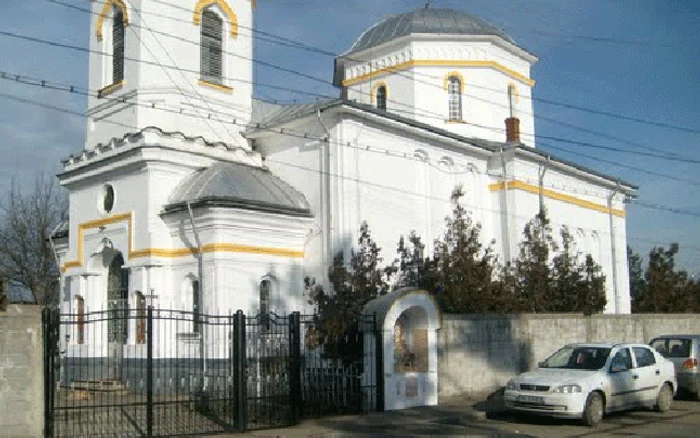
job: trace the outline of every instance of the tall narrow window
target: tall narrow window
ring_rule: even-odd
[[[382,85],[377,88],[376,93],[376,103],[377,109],[384,111],[387,109],[387,91],[386,86]]]
[[[448,95],[449,117],[449,121],[457,121],[462,120],[462,94],[461,90],[462,86],[461,80],[456,76],[450,76],[448,80]]]
[[[113,83],[121,82],[124,78],[124,49],[125,35],[124,18],[123,13],[120,9],[116,8],[113,18],[113,37],[112,41],[113,57]]]
[[[200,284],[198,280],[194,280],[192,283],[192,305],[193,313],[192,317],[193,325],[193,333],[201,333],[201,320],[200,297]]]
[[[261,319],[262,327],[264,331],[269,331],[270,327],[270,298],[271,284],[270,280],[263,280],[260,284],[260,315]]]
[[[136,344],[146,344],[146,301],[145,297],[141,292],[137,291],[136,294],[136,307],[137,311],[136,328]]]
[[[85,316],[84,299],[79,296],[76,297],[77,317],[77,323],[76,344],[80,345],[84,344],[85,338]]]
[[[211,10],[205,10],[202,14],[201,37],[201,79],[205,81],[221,85],[223,73],[222,64],[223,21],[216,13]]]

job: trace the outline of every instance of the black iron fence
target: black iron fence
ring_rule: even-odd
[[[148,308],[130,309],[125,306],[113,306],[107,311],[64,315],[53,309],[44,310],[46,435],[54,437],[73,436],[173,436],[238,432],[296,424],[303,417],[369,412],[381,408],[381,349],[374,317],[359,318],[356,332],[334,340],[319,339],[315,317],[296,313],[286,316],[270,314],[247,317],[240,311],[232,315],[208,315],[189,312]]]

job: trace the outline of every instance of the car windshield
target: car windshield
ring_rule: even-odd
[[[577,369],[582,370],[596,370],[602,368],[605,364],[611,349],[603,347],[579,346],[566,346],[556,352],[542,363],[539,367],[544,368]]]

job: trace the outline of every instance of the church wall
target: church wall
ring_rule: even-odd
[[[432,253],[434,240],[440,237],[444,230],[446,216],[451,213],[450,195],[455,185],[462,184],[466,195],[462,202],[479,214],[484,213],[479,204],[487,195],[486,185],[482,185],[487,162],[475,152],[452,150],[390,128],[375,126],[370,122],[346,118],[342,123],[341,133],[343,142],[355,142],[359,147],[342,149],[344,154],[339,171],[345,178],[337,197],[344,207],[343,226],[334,233],[346,250],[356,245],[358,231],[362,221],[368,221],[373,237],[381,248],[385,264],[391,264],[396,256],[396,250],[399,238],[415,230],[425,245],[426,255]]]

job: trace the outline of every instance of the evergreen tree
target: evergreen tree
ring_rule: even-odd
[[[551,255],[558,249],[553,237],[549,219],[544,208],[526,225],[523,234],[525,239],[519,244],[520,250],[519,255],[513,266],[515,294],[520,300],[520,307],[523,311],[532,312],[544,312],[549,311],[549,304],[553,297],[552,271],[549,263]]]
[[[491,311],[495,308],[494,291],[494,276],[496,258],[491,247],[484,248],[480,240],[481,234],[481,225],[473,223],[460,201],[464,194],[462,187],[457,187],[451,195],[452,215],[446,219],[446,231],[443,239],[436,242],[434,263],[430,264],[429,274],[423,277],[436,279],[434,289],[437,290],[437,299],[443,311],[450,313],[470,313]]]
[[[627,246],[628,271],[629,275],[629,283],[632,312],[636,312],[640,311],[640,306],[646,291],[647,287],[644,275],[644,270],[642,266],[643,261],[641,256],[629,246]]]
[[[645,275],[645,290],[636,307],[636,311],[643,312],[671,313],[676,312],[691,312],[697,305],[694,282],[689,279],[686,270],[676,270],[675,257],[679,250],[679,245],[673,242],[667,250],[662,247],[655,247],[650,251],[648,266]]]

